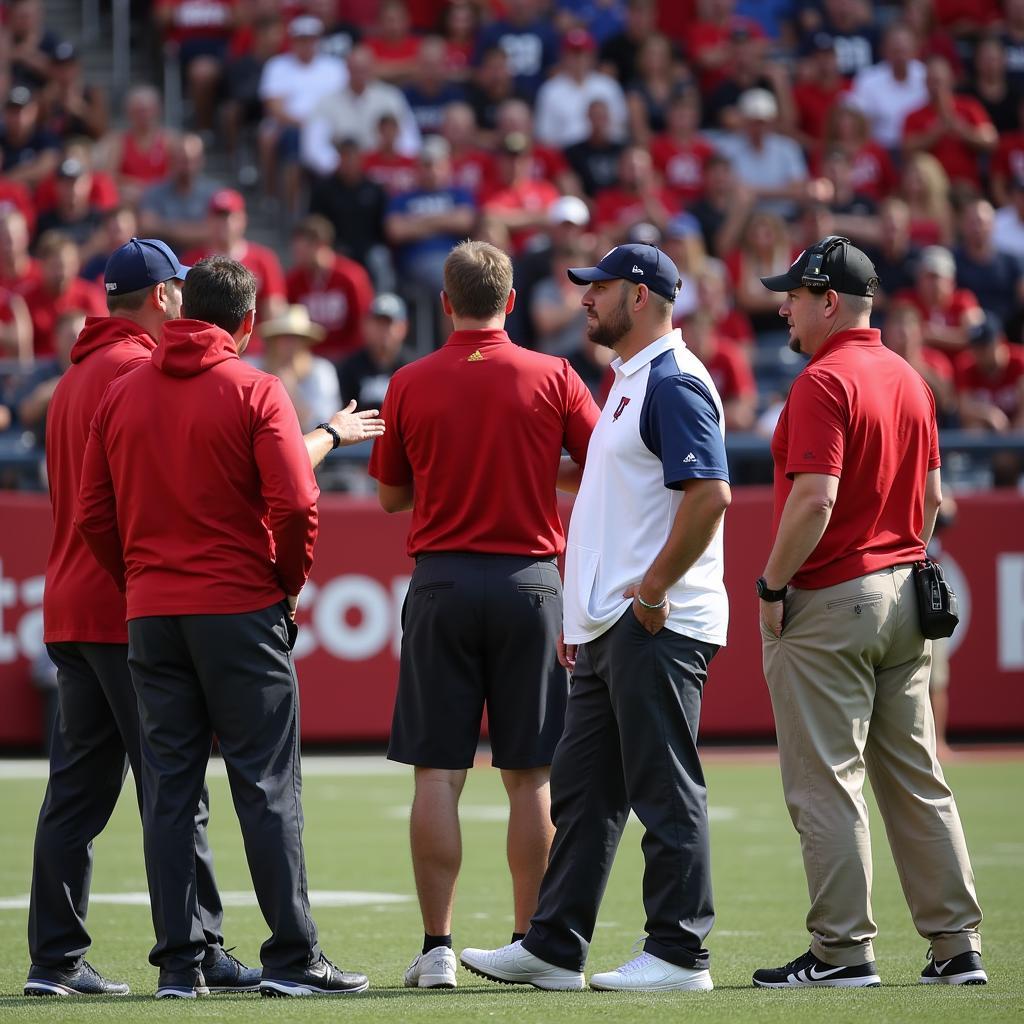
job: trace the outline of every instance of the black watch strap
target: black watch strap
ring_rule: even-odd
[[[333,441],[332,450],[336,450],[341,444],[341,437],[338,431],[329,424],[325,422],[317,425],[317,429],[322,429],[328,432],[332,437]]]
[[[759,577],[756,582],[756,588],[760,599],[769,602],[778,602],[784,600],[787,593],[786,587],[777,590],[773,590],[768,587],[764,577]]]

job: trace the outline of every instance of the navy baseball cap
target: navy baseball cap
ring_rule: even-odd
[[[134,238],[113,252],[107,262],[104,275],[105,290],[109,294],[124,294],[141,290],[171,279],[183,281],[190,268],[182,265],[168,245],[159,239],[145,239]]]
[[[618,246],[609,251],[594,267],[572,268],[567,271],[569,279],[575,284],[584,285],[594,282],[620,279],[645,284],[652,291],[673,302],[682,283],[678,270],[668,255],[652,244],[632,243]]]

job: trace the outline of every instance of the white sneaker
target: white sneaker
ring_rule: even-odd
[[[438,988],[455,988],[457,984],[456,975],[457,961],[453,950],[445,945],[416,956],[405,973],[404,980],[405,987]]]
[[[512,984],[529,984],[542,990],[582,990],[586,984],[583,973],[555,966],[540,959],[525,949],[520,940],[495,950],[468,948],[463,950],[460,956],[461,964],[472,972],[493,981]]]
[[[634,959],[612,971],[594,974],[590,981],[591,988],[600,990],[653,991],[682,990],[693,991],[708,991],[714,988],[709,970],[685,968],[665,961],[647,952],[643,952]]]

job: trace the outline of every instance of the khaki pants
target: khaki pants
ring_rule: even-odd
[[[931,644],[920,633],[910,566],[899,566],[819,590],[791,590],[786,599],[783,635],[777,639],[762,628],[764,668],[774,710],[785,799],[800,839],[811,904],[807,919],[813,955],[834,966],[853,966],[874,960],[872,942],[877,930],[870,910],[872,868],[867,807],[863,793],[865,774],[870,778],[907,902],[917,928],[940,961],[980,946],[981,911],[976,898],[973,874],[956,805],[935,756],[935,733],[928,695]]]

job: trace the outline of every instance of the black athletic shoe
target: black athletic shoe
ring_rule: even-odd
[[[753,984],[757,987],[773,988],[826,987],[880,987],[881,981],[874,961],[851,967],[837,967],[821,961],[809,951],[782,967],[758,969],[753,976]]]
[[[209,995],[209,990],[206,986],[204,976],[201,969],[185,971],[169,971],[161,970],[159,974],[158,985],[155,995],[155,999],[192,999]]]
[[[217,947],[208,953],[202,964],[202,971],[206,986],[211,994],[222,993],[236,993],[255,992],[259,990],[262,970],[245,966],[227,950]]]
[[[370,984],[364,975],[340,970],[322,954],[319,961],[302,970],[294,971],[275,970],[271,976],[264,970],[260,986],[260,992],[263,997],[292,996],[330,996],[356,994],[366,991]]]
[[[127,984],[110,981],[104,977],[83,959],[73,968],[54,968],[32,965],[24,988],[24,994],[28,996],[88,996],[92,995],[123,996],[128,995],[130,990]]]
[[[943,961],[936,960],[933,954],[929,954],[929,962],[922,972],[919,981],[923,984],[978,985],[987,985],[988,978],[980,954],[975,951],[968,951]]]

